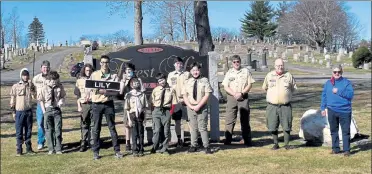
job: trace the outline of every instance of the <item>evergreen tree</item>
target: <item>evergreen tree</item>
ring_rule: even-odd
[[[44,42],[44,36],[45,34],[43,30],[43,25],[36,16],[34,19],[32,23],[28,26],[29,31],[28,34],[29,41],[30,43],[34,43],[36,44],[38,40],[39,44],[45,43]]]
[[[269,37],[273,36],[276,32],[277,25],[275,23],[271,22],[271,19],[275,16],[275,12],[274,11],[269,4],[269,1],[255,1],[250,4],[251,9],[250,12],[246,12],[243,19],[241,20],[242,24],[242,32],[248,36],[248,37],[252,37],[256,36],[260,41],[264,41],[264,37]]]

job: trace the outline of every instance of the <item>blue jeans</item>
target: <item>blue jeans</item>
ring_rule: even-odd
[[[31,146],[32,125],[32,113],[31,108],[30,110],[24,111],[16,111],[15,122],[16,132],[17,152],[22,153],[22,146],[23,142],[25,143],[27,151],[29,151],[32,149]]]
[[[339,124],[341,127],[342,132],[343,150],[345,152],[350,152],[350,131],[351,117],[351,113],[342,113],[336,112],[328,108],[328,120],[330,125],[330,129],[332,140],[332,150],[336,152],[340,152],[339,141]]]
[[[45,137],[44,120],[44,115],[41,108],[40,104],[39,103],[37,104],[36,117],[38,128],[38,145],[44,145],[45,141]]]

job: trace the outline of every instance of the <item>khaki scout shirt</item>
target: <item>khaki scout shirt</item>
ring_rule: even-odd
[[[290,102],[292,97],[292,94],[297,88],[295,81],[292,75],[288,72],[283,73],[282,75],[278,75],[275,70],[273,71],[268,73],[266,77],[265,78],[262,88],[267,91],[267,93],[266,98],[267,102],[274,104],[286,104]]]
[[[87,78],[86,77],[82,77],[78,79],[76,83],[76,87],[79,89],[80,93],[80,98],[78,99],[80,103],[85,103],[85,99],[87,96],[87,92],[85,87],[85,83]]]
[[[49,80],[46,80],[44,86],[38,95],[37,99],[40,101],[44,102],[44,104],[45,108],[50,107],[57,107],[59,103],[60,104],[64,104],[65,96],[66,98],[66,93],[62,84],[60,83],[55,85],[51,85]],[[54,90],[54,105],[52,105],[52,87],[55,86],[56,86]]]
[[[136,101],[138,97],[140,104],[141,108],[138,109],[142,109],[140,110],[144,111],[144,109],[149,107],[147,99],[145,93],[142,93],[137,96],[132,94],[133,93],[127,93],[125,97],[124,108],[125,110],[129,110],[129,113],[135,113],[137,110],[137,106]]]
[[[238,70],[234,69],[231,69],[227,72],[223,81],[222,84],[224,87],[228,87],[232,89],[235,92],[240,93],[250,84],[255,83],[255,81],[252,76],[250,71],[246,68],[241,68]]]
[[[103,103],[108,101],[112,101],[113,100],[113,96],[109,96],[103,95],[98,93],[99,89],[92,89],[90,93],[91,97],[90,97],[93,103]],[[96,80],[111,81],[118,82],[118,78],[117,74],[111,74],[109,71],[109,75],[106,79],[104,75],[104,73],[100,70],[96,70],[98,71],[93,72],[90,79],[92,80]]]
[[[10,105],[16,107],[14,108],[18,111],[22,111],[27,110],[32,108],[32,103],[31,105],[32,98],[36,98],[36,94],[35,87],[31,81],[30,81],[27,83],[26,83],[21,80],[21,81],[13,85],[10,92],[11,99],[10,100]]]
[[[121,93],[125,92],[124,91],[124,89],[128,84],[130,79],[131,79],[127,74],[123,74],[123,78],[119,81],[121,82],[125,85],[122,86],[123,89],[121,89]],[[141,78],[137,77],[136,77],[138,80],[140,84],[141,88],[141,92],[147,91],[146,90],[146,89],[143,84]]]
[[[164,87],[160,86],[157,86],[153,91],[151,97],[152,102],[155,108],[156,107],[161,107],[161,99],[162,91],[165,90],[164,98],[163,107],[171,107],[171,105],[174,105],[178,103],[178,102],[175,90],[169,87],[162,88]]]
[[[182,94],[186,94],[188,101],[193,105],[197,105],[201,100],[207,93],[212,93],[213,91],[207,78],[203,77],[199,79],[197,79],[191,78],[187,80],[184,88],[183,89]],[[193,97],[194,86],[195,80],[199,80],[197,82],[197,98],[196,101]]]
[[[182,89],[184,88],[185,84],[185,83],[191,76],[191,74],[189,72],[185,71],[182,72],[174,71],[168,74],[167,82],[171,88],[173,88],[176,92],[176,93],[178,100],[182,99]]]
[[[41,73],[37,75],[33,78],[33,81],[32,81],[35,86],[37,91],[37,95],[39,94],[44,85],[46,78],[42,76],[42,73]]]

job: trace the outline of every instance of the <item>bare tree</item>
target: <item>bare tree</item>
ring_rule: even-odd
[[[4,39],[5,35],[3,23],[3,12],[0,12],[0,48],[4,48]],[[0,0],[0,8],[1,10],[1,5],[2,3]]]
[[[9,27],[6,32],[9,33],[9,41],[12,40],[13,46],[15,49],[18,48],[18,43],[19,45],[18,38],[19,40],[22,36],[21,35],[22,31],[24,28],[24,23],[21,21],[20,21],[17,7],[14,7],[9,15],[9,17],[7,20],[9,24]]]
[[[156,3],[155,14],[152,18],[152,25],[154,25],[155,29],[156,27],[155,32],[159,39],[163,39],[169,37],[169,41],[174,41],[177,30],[176,29],[178,22],[177,24],[177,19],[176,15],[178,12],[176,8],[176,3],[174,2],[169,1],[166,1],[162,2]]]
[[[299,1],[294,4],[293,8],[286,14],[280,24],[287,27],[286,33],[291,33],[292,36],[305,38],[309,40],[309,42],[315,44],[315,45],[319,51],[322,51],[333,35],[341,33],[340,32],[339,24],[346,22],[346,14],[340,3],[335,1],[319,1],[316,3],[308,1]]]
[[[197,37],[199,48],[199,54],[202,56],[208,55],[208,52],[214,50],[214,47],[211,34],[209,21],[207,1],[195,1],[194,4],[195,25],[196,27],[197,33]]]
[[[133,2],[135,14],[134,17],[134,44],[137,45],[141,45],[143,44],[142,25],[143,17],[143,13],[142,9],[143,1],[141,0],[137,0]],[[109,1],[108,0],[107,5],[110,9],[110,12],[109,10],[110,15],[117,14],[122,15],[120,16],[125,17],[125,14],[129,11],[127,10],[131,9],[132,1]]]

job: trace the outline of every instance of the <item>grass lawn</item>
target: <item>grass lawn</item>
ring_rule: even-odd
[[[158,154],[149,155],[150,146],[146,147],[145,157],[137,158],[127,155],[121,159],[115,159],[107,127],[103,125],[101,136],[107,146],[101,149],[101,161],[92,161],[92,151],[82,152],[77,152],[80,138],[80,121],[73,94],[73,84],[64,83],[67,94],[67,103],[63,110],[63,133],[64,155],[47,155],[46,148],[32,156],[27,155],[20,157],[15,157],[16,147],[14,122],[11,117],[9,107],[9,95],[10,86],[1,86],[1,173],[105,173],[225,173],[370,173],[371,167],[371,144],[363,146],[352,145],[352,156],[346,158],[341,155],[329,155],[330,147],[306,147],[298,139],[299,121],[303,113],[309,109],[319,109],[321,85],[312,85],[298,84],[299,90],[294,96],[293,109],[293,121],[292,144],[299,148],[288,151],[282,148],[276,151],[271,151],[272,141],[265,125],[265,95],[259,86],[263,84],[254,84],[250,98],[252,135],[255,146],[250,148],[244,148],[240,145],[236,144],[229,146],[225,146],[220,143],[212,143],[211,147],[220,147],[220,150],[211,155],[207,155],[199,153],[193,154],[186,154],[187,148],[172,150],[170,157]],[[355,98],[353,102],[353,110],[360,132],[370,136],[371,130],[371,95],[370,90],[371,82],[355,85]],[[124,130],[122,122],[122,107],[120,102],[116,102],[117,106],[116,126],[120,139],[122,152],[125,148],[124,141]],[[225,114],[225,104],[220,104],[220,130],[223,131],[224,123],[223,118]],[[37,127],[34,121],[32,138],[33,148],[37,150]],[[237,122],[235,130],[240,133],[240,126]],[[280,140],[283,141],[282,134]],[[220,138],[223,139],[223,133]]]

